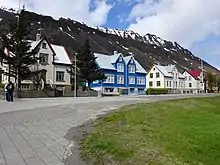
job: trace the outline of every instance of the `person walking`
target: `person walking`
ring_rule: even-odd
[[[8,99],[8,94],[7,87],[8,83],[6,83],[4,87],[6,99],[6,101],[10,101]]]
[[[13,102],[14,100],[13,99],[14,89],[14,85],[10,80],[9,82],[6,88],[7,88],[8,98],[8,102]]]

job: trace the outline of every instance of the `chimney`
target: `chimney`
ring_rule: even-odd
[[[41,38],[41,36],[38,32],[36,35],[36,41],[39,41]]]
[[[114,55],[117,54],[119,53],[116,51],[114,51]]]

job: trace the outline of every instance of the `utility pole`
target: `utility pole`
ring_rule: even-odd
[[[202,74],[201,78],[202,88],[202,92],[204,92],[204,79],[203,81],[204,77],[203,64],[203,60],[201,59],[200,58],[201,62],[201,70]]]
[[[77,64],[76,59],[77,61],[76,57],[77,53],[75,53],[74,58],[74,97],[77,97],[77,73],[76,73],[77,71],[76,66],[77,68]]]

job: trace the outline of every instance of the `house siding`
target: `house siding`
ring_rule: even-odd
[[[105,74],[106,75],[110,74],[114,75],[114,83],[104,83],[106,82],[101,83],[101,81],[92,82],[90,85],[93,89],[98,90],[102,90],[104,94],[106,93],[105,90],[107,88],[111,88],[115,89],[110,93],[117,94],[145,94],[146,80],[146,73],[137,73],[136,70],[137,69],[135,63],[131,64],[131,62],[130,60],[127,64],[124,60],[122,55],[121,57],[120,55],[119,57],[114,64],[113,62],[112,64],[116,70],[114,70],[102,69],[102,70]],[[122,72],[118,72],[117,68],[118,64],[123,64],[124,66],[124,71]],[[128,66],[130,65],[134,65],[135,67],[135,73],[129,73],[129,69]],[[144,79],[144,83],[143,85],[139,84],[137,84],[137,77],[141,77]],[[118,77],[119,76],[124,76],[124,82],[123,84],[119,84],[117,79]],[[135,81],[135,83],[134,84],[130,84],[129,81],[129,76],[133,76]],[[118,61],[120,57],[122,58],[122,61]],[[142,89],[143,91],[138,90],[138,89]]]

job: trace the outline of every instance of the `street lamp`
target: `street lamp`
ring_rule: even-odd
[[[74,97],[77,97],[77,86],[76,88],[77,84],[77,74],[76,73],[77,69],[76,68],[77,66],[76,59],[77,61],[76,56],[78,53],[75,53],[74,60]]]

